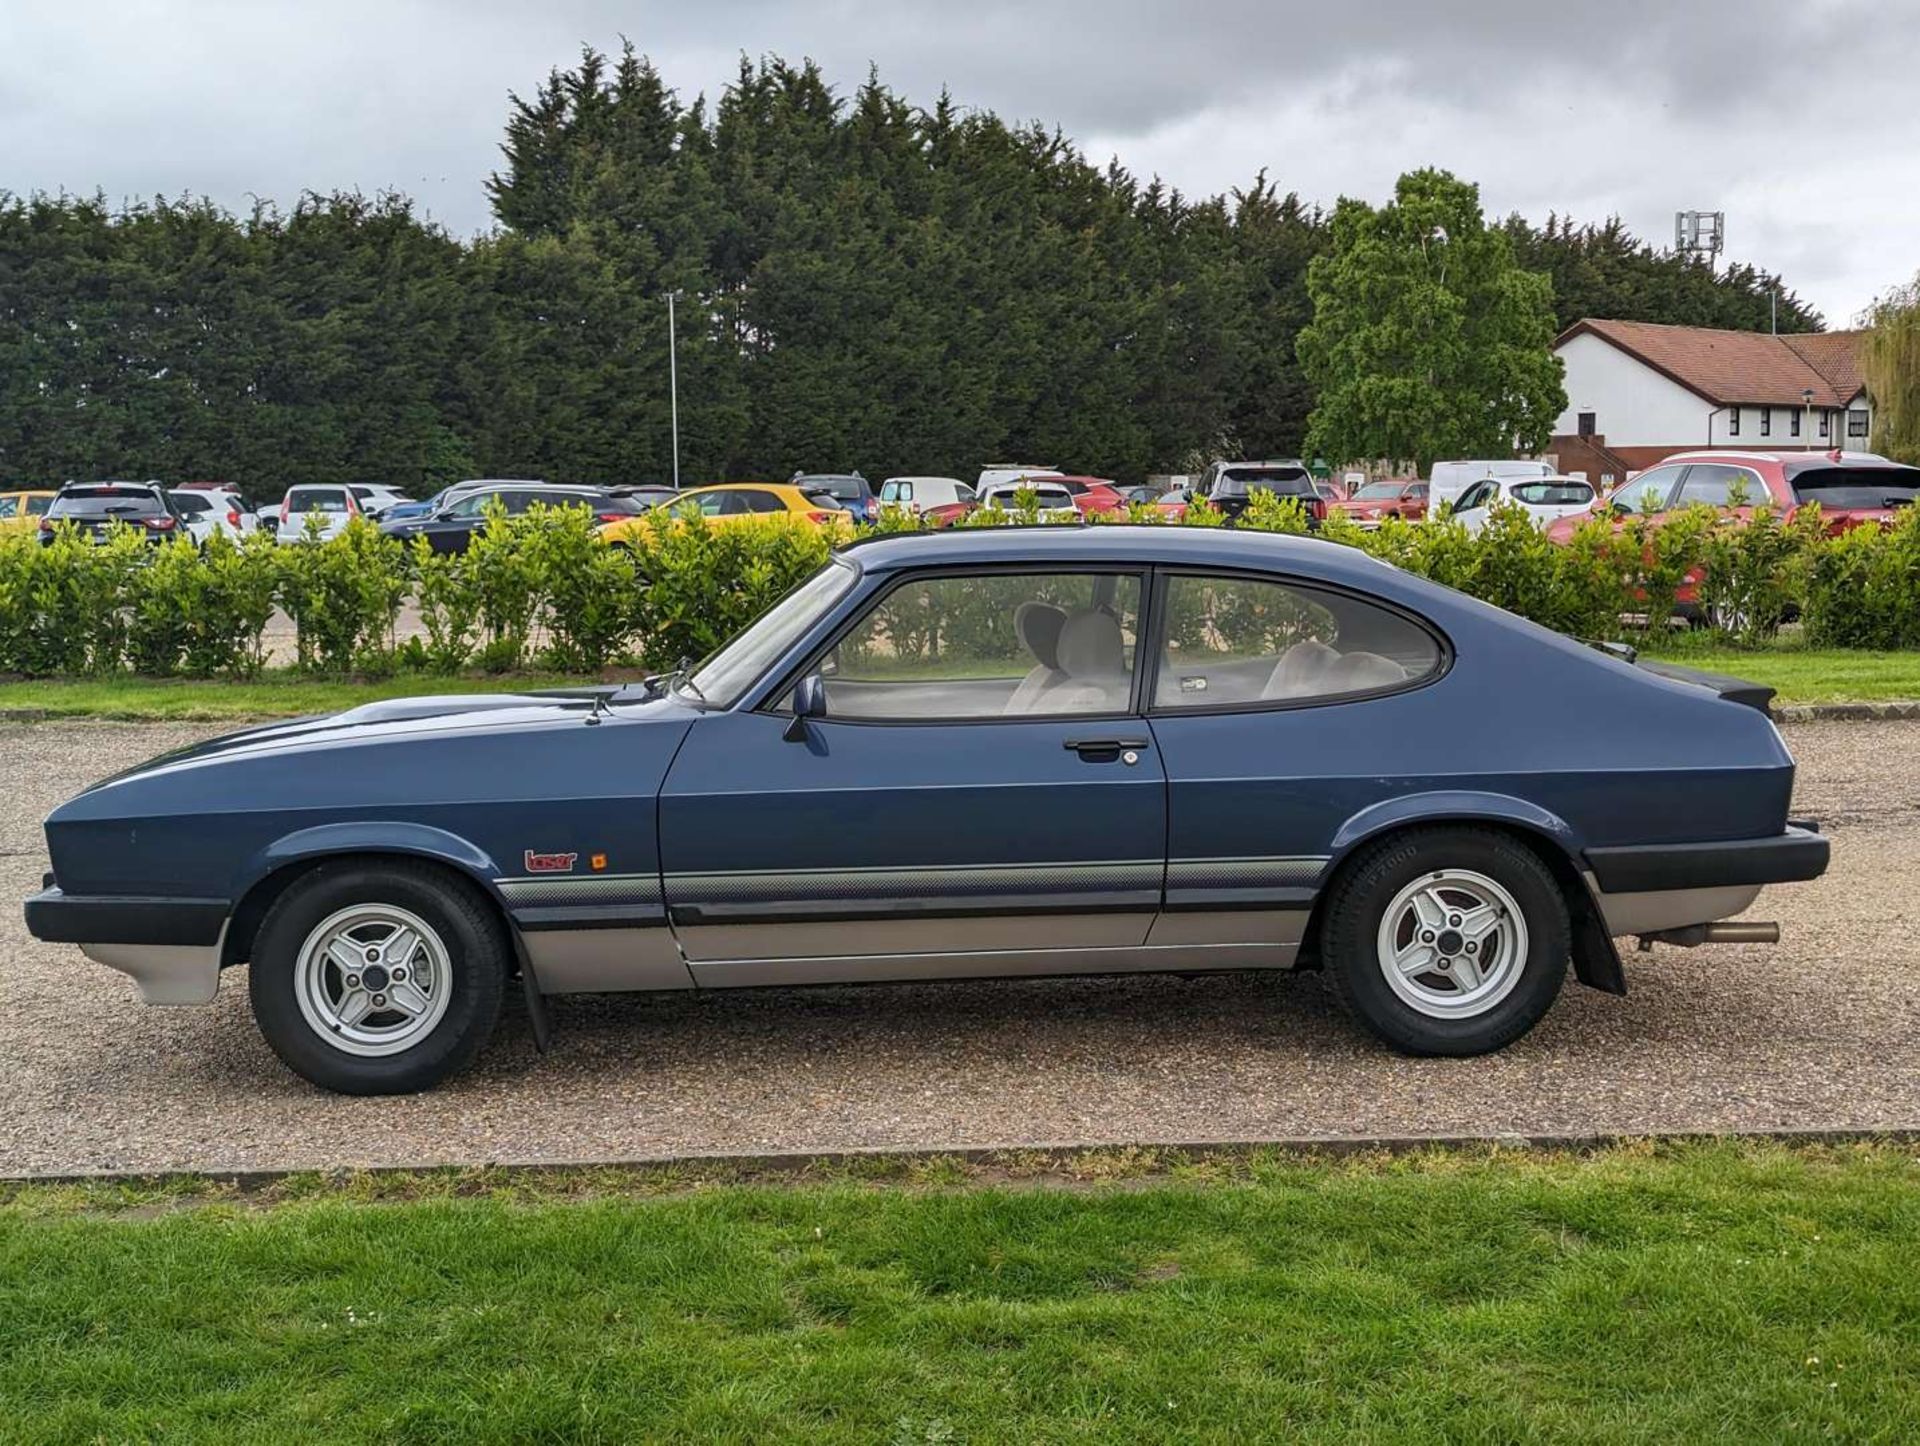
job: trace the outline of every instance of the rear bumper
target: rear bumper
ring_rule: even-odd
[[[210,1003],[217,992],[224,935],[230,906],[226,900],[70,896],[51,886],[25,902],[28,932],[45,942],[77,944],[85,956],[133,977],[145,1002],[152,1004],[190,1005]]]
[[[1810,880],[1826,872],[1830,854],[1830,841],[1811,828],[1790,825],[1782,834],[1756,839],[1587,849],[1589,867],[1600,888],[1608,893],[1639,893],[1655,891],[1728,888]]]

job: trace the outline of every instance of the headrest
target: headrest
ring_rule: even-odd
[[[1058,667],[1072,678],[1111,676],[1125,672],[1123,636],[1118,622],[1106,613],[1089,610],[1076,613],[1067,618],[1061,631],[1058,646]]]
[[[1340,654],[1317,639],[1307,638],[1293,645],[1283,654],[1273,670],[1262,694],[1265,699],[1281,699],[1312,696],[1327,691],[1324,685],[1324,676],[1340,659]]]
[[[1063,610],[1050,604],[1030,601],[1021,603],[1014,611],[1013,622],[1017,636],[1041,667],[1059,671],[1058,650],[1059,640],[1067,615]]]

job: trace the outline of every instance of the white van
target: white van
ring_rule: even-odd
[[[1473,484],[1484,479],[1519,480],[1542,479],[1556,476],[1554,468],[1544,461],[1500,460],[1465,460],[1434,463],[1429,498],[1429,516],[1437,516],[1442,506],[1453,506]]]

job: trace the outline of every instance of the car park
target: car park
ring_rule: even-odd
[[[998,462],[985,464],[975,482],[975,492],[984,493],[987,488],[1005,483],[1017,483],[1023,480],[1052,479],[1063,475],[1058,468],[1050,464],[1037,464]]]
[[[1333,504],[1333,508],[1363,528],[1372,529],[1388,518],[1415,520],[1425,519],[1428,511],[1429,483],[1416,479],[1391,479],[1367,482],[1354,491],[1346,500]]]
[[[1792,818],[1793,761],[1751,685],[1631,664],[1341,546],[1244,530],[1107,527],[974,529],[880,537],[850,546],[700,666],[638,684],[545,695],[406,698],[251,729],[162,756],[77,794],[46,819],[51,872],[25,909],[28,931],[130,975],[150,1003],[207,1004],[239,964],[264,1036],[290,1068],[330,1090],[379,1094],[429,1087],[473,1059],[515,987],[544,1040],[552,994],[1154,971],[1321,969],[1358,1019],[1394,1048],[1466,1056],[1509,1045],[1546,1014],[1568,973],[1602,992],[1627,988],[1616,937],[1683,945],[1776,937],[1765,921],[1735,920],[1767,886],[1820,875],[1827,840]]]
[[[142,533],[149,543],[160,544],[186,533],[183,517],[160,482],[107,481],[91,483],[69,483],[60,489],[39,521],[41,542],[52,543],[63,523],[71,526],[95,543],[108,542],[116,527],[126,527]]]
[[[842,510],[857,521],[867,523],[879,521],[880,502],[871,484],[857,471],[843,474],[795,472],[790,480],[791,485],[808,494],[814,495],[825,494],[831,496]]]
[[[1535,526],[1543,528],[1559,518],[1589,513],[1597,495],[1593,485],[1581,477],[1555,476],[1543,478],[1486,478],[1473,485],[1456,503],[1450,515],[1473,534],[1482,531],[1497,508],[1514,508],[1524,513]]]
[[[1260,461],[1216,461],[1201,475],[1183,504],[1166,508],[1174,517],[1183,514],[1187,506],[1202,502],[1233,522],[1251,505],[1254,494],[1262,492],[1297,500],[1306,512],[1310,526],[1315,526],[1327,516],[1328,505],[1316,485],[1310,469],[1300,459],[1277,459]]]
[[[958,479],[941,476],[896,476],[883,480],[878,496],[882,513],[893,508],[937,526],[950,525],[978,506],[975,489]]]
[[[1703,449],[1671,455],[1658,465],[1640,473],[1589,508],[1621,520],[1644,514],[1657,520],[1688,506],[1703,506],[1745,517],[1757,506],[1766,505],[1782,520],[1791,520],[1802,507],[1817,505],[1826,530],[1834,534],[1865,523],[1889,523],[1920,494],[1920,470],[1868,452],[1767,452],[1724,449]],[[1573,520],[1563,520],[1549,529],[1549,535],[1562,542],[1571,535]]]
[[[39,520],[49,509],[58,492],[53,489],[25,489],[12,491],[0,491],[0,536],[9,531],[32,531],[38,527]]]
[[[647,505],[615,489],[546,485],[503,483],[466,490],[433,514],[397,521],[381,521],[382,534],[407,542],[422,536],[435,553],[466,553],[474,537],[485,528],[491,512],[496,510],[511,518],[526,515],[536,506],[589,508],[599,524],[619,522],[646,512]]]
[[[329,540],[340,535],[352,520],[363,515],[350,487],[340,484],[300,484],[289,489],[280,504],[275,531],[277,539],[283,545]]]
[[[1109,479],[1086,476],[1063,475],[1048,480],[1066,488],[1071,495],[1075,509],[1083,516],[1098,514],[1122,514],[1126,511],[1127,503],[1118,485]]]

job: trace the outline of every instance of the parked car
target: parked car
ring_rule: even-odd
[[[280,504],[275,532],[279,544],[291,545],[309,541],[326,541],[340,535],[352,519],[363,515],[350,487],[343,484],[299,484],[289,489]]]
[[[1506,459],[1448,461],[1435,463],[1430,476],[1430,504],[1436,510],[1453,505],[1475,483],[1489,477],[1514,480],[1539,479],[1554,475],[1554,467],[1543,461]]]
[[[1366,483],[1353,492],[1345,501],[1334,504],[1334,508],[1362,527],[1371,530],[1388,518],[1423,520],[1428,514],[1429,484],[1419,480],[1379,480]]]
[[[1276,459],[1260,461],[1216,461],[1198,478],[1184,504],[1162,507],[1175,517],[1195,502],[1204,503],[1234,521],[1251,503],[1254,493],[1263,491],[1299,500],[1308,515],[1310,526],[1315,526],[1326,517],[1328,505],[1318,489],[1309,467],[1300,459]]]
[[[169,488],[169,493],[189,532],[203,547],[217,533],[236,540],[257,529],[259,520],[236,489],[210,484]]]
[[[1534,479],[1486,478],[1471,486],[1454,506],[1451,516],[1461,522],[1468,532],[1476,534],[1483,530],[1496,507],[1515,507],[1525,512],[1536,527],[1545,527],[1558,518],[1589,513],[1597,495],[1593,485],[1580,477],[1557,476]]]
[[[1419,1054],[1476,1055],[1519,1039],[1551,1007],[1566,974],[1613,994],[1627,987],[1615,936],[1684,945],[1777,937],[1777,925],[1740,920],[1764,885],[1819,876],[1828,842],[1789,817],[1794,763],[1752,685],[1650,672],[1344,547],[1234,529],[1112,528],[983,529],[881,537],[847,548],[701,666],[642,684],[545,695],[412,698],[255,728],[160,757],[79,793],[45,822],[52,871],[25,909],[29,932],[129,974],[150,1003],[206,1004],[242,962],[257,1024],[288,1066],[324,1088],[366,1094],[425,1089],[470,1062],[491,1033],[515,973],[541,1032],[548,994],[977,977],[1305,968],[1323,970],[1356,1016],[1390,1045]]]
[[[507,483],[468,490],[438,511],[427,516],[397,521],[381,520],[381,533],[408,543],[415,537],[425,537],[434,553],[466,553],[474,537],[485,528],[489,509],[497,506],[509,517],[523,516],[537,504],[555,507],[577,505],[591,509],[597,522],[604,524],[620,522],[648,511],[647,504],[616,489]]]
[[[623,485],[610,489],[618,492],[645,508],[649,508],[673,502],[682,494],[671,486],[652,484]]]
[[[381,519],[394,507],[411,500],[398,488],[386,484],[348,483],[361,510],[368,518]]]
[[[1057,478],[1062,475],[1058,468],[1049,464],[1005,463],[986,463],[979,474],[974,485],[977,493],[984,493],[988,487],[1006,483],[1016,483],[1024,479],[1046,479]]]
[[[598,530],[603,540],[616,545],[630,545],[639,527],[653,525],[657,518],[701,516],[709,523],[728,524],[752,518],[784,514],[852,535],[853,519],[828,491],[805,491],[792,484],[766,483],[725,483],[684,490],[672,501],[654,506],[635,518],[609,523]]]
[[[959,479],[935,476],[899,476],[884,479],[878,495],[881,509],[897,508],[936,525],[949,525],[976,508],[979,500],[974,489]]]
[[[978,492],[980,507],[1010,512],[1018,511],[1023,493],[1029,492],[1040,516],[1049,521],[1078,521],[1083,515],[1072,492],[1063,480],[1041,476],[1032,476],[985,485]]]
[[[1087,476],[1062,475],[1048,480],[1065,487],[1072,497],[1074,506],[1081,515],[1124,513],[1128,505],[1121,489],[1113,480]]]
[[[32,490],[0,491],[0,536],[9,531],[30,531],[36,529],[40,518],[46,514],[58,492],[53,489],[30,489]]]
[[[127,526],[143,533],[149,542],[159,544],[184,533],[184,519],[160,482],[112,481],[91,483],[69,483],[62,487],[39,520],[41,542],[52,543],[59,523],[70,523],[97,544],[108,540],[115,526]]]
[[[791,485],[808,494],[825,493],[833,497],[841,509],[856,521],[870,523],[879,521],[880,503],[871,484],[857,471],[845,474],[815,474],[796,471],[790,480]]]
[[[1607,513],[1622,521],[1644,512],[1658,518],[1686,506],[1703,505],[1747,516],[1756,505],[1769,505],[1782,520],[1791,519],[1802,506],[1818,504],[1827,530],[1834,534],[1867,522],[1888,523],[1920,493],[1920,470],[1865,452],[1768,452],[1722,449],[1703,449],[1676,454],[1631,479],[1602,499],[1596,499],[1588,510]],[[1550,538],[1566,541],[1578,519],[1567,519],[1548,529]]]
[[[528,487],[537,487],[550,485],[538,479],[472,479],[448,485],[428,499],[399,501],[389,506],[382,512],[380,520],[384,523],[416,520],[430,515],[440,510],[468,491],[490,487],[508,485]],[[672,489],[661,489],[670,493]]]

